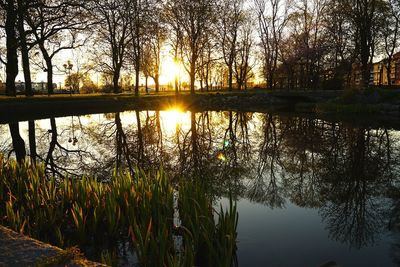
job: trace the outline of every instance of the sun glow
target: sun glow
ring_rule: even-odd
[[[161,69],[162,75],[161,79],[162,77],[163,82],[168,83],[173,83],[179,76],[181,72],[181,68],[179,64],[180,63],[175,62],[172,58],[167,58],[163,61],[162,66],[162,71]]]
[[[160,114],[162,126],[165,132],[172,134],[174,133],[186,123],[187,123],[189,118],[187,113],[183,111],[179,108],[175,107],[169,110],[165,111],[164,111]]]

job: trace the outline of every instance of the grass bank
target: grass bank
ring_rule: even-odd
[[[0,223],[17,231],[46,242],[65,248],[77,245],[89,259],[117,266],[122,253],[136,255],[141,266],[232,266],[235,262],[236,243],[238,215],[235,203],[231,200],[228,208],[215,210],[211,199],[201,182],[182,179],[173,183],[162,170],[151,175],[137,169],[135,176],[125,173],[115,173],[108,182],[98,181],[94,178],[68,179],[58,180],[53,177],[46,177],[42,166],[36,167],[28,163],[19,165],[13,161],[7,161],[0,157]]]

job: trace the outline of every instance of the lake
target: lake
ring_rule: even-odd
[[[194,112],[173,109],[161,111],[135,111],[44,119],[19,123],[20,132],[29,156],[45,164],[47,173],[58,177],[92,175],[106,181],[115,169],[133,169],[139,166],[147,171],[163,166],[170,177],[195,177],[206,181],[215,198],[215,206],[226,205],[228,195],[232,194],[237,201],[239,215],[237,255],[239,266],[318,266],[329,261],[335,261],[341,266],[400,266],[400,131],[395,129],[321,120],[290,115],[280,115],[226,111]],[[14,157],[8,124],[2,124],[0,128],[0,152],[7,156]]]

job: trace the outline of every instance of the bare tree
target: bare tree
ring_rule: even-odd
[[[144,14],[142,14],[143,3],[147,0],[133,0],[130,9],[130,18],[129,23],[130,35],[132,36],[131,51],[131,57],[133,62],[135,74],[135,96],[139,95],[139,85],[141,62],[142,58],[143,40],[142,36],[144,35],[143,28],[143,24]]]
[[[324,12],[323,25],[323,30],[325,31],[326,37],[325,41],[327,48],[327,53],[325,59],[326,64],[325,66],[325,70],[329,75],[326,80],[327,87],[330,88],[339,89],[343,87],[344,82],[348,80],[351,75],[351,66],[355,59],[354,47],[354,43],[352,39],[354,32],[349,16],[344,11],[347,7],[347,3],[342,1],[330,0],[327,4],[326,12]]]
[[[151,52],[150,56],[153,58],[153,64],[151,65],[151,69],[150,76],[153,80],[155,84],[155,91],[159,93],[160,87],[160,83],[159,79],[161,71],[161,53],[162,49],[165,39],[165,35],[162,31],[162,27],[156,26],[156,32],[154,33],[154,37],[152,40],[150,44]]]
[[[152,58],[152,53],[150,45],[149,46],[148,42],[145,42],[141,53],[142,59],[140,60],[142,73],[145,79],[145,90],[147,94],[148,92],[148,78],[150,77],[152,70],[153,65],[154,67],[154,58]]]
[[[195,91],[195,82],[198,62],[201,52],[210,29],[215,21],[215,2],[210,0],[187,1],[181,0],[173,0],[167,3],[167,12],[172,19],[171,22],[180,27],[174,27],[179,30],[179,34],[177,35],[180,39],[180,43],[182,46],[182,57],[184,60],[184,66],[190,77],[190,91],[193,95]]]
[[[253,25],[252,21],[248,20],[240,29],[238,36],[237,52],[234,61],[234,72],[238,89],[247,89],[247,83],[248,79],[253,75],[252,71],[254,63],[252,61],[251,63],[253,44],[254,44],[253,37]]]
[[[49,95],[54,93],[53,82],[53,74],[54,70],[53,61],[54,57],[61,51],[75,48],[78,46],[83,45],[83,42],[79,42],[78,33],[86,29],[88,24],[88,18],[84,12],[84,8],[80,0],[60,0],[54,1],[46,0],[41,2],[39,4],[30,9],[26,20],[31,29],[29,30],[35,38],[31,46],[38,45],[46,65],[45,70],[47,74],[47,87]]]
[[[300,27],[300,33],[296,37],[296,41],[300,44],[298,52],[300,57],[300,72],[299,77],[300,83],[300,87],[305,88],[311,88],[316,89],[319,84],[319,81],[322,68],[322,60],[326,50],[324,41],[325,39],[325,34],[322,29],[323,21],[323,15],[327,6],[326,0],[302,0],[297,6],[297,10],[295,13],[295,19],[294,23],[299,23]]]
[[[30,66],[29,51],[31,47],[28,47],[27,32],[25,28],[26,17],[29,17],[29,12],[28,14],[29,9],[39,6],[39,2],[34,0],[29,2],[21,0],[17,0],[18,9],[18,21],[17,26],[19,37],[19,44],[21,52],[22,60],[22,65],[24,74],[25,88],[25,96],[32,96],[34,93],[32,88],[31,73]]]
[[[217,43],[215,39],[216,36],[210,33],[207,38],[204,42],[199,57],[199,61],[197,65],[197,69],[196,73],[200,83],[200,89],[208,91],[210,87],[211,82],[210,81],[211,71],[214,63],[221,59],[216,55],[217,49]]]
[[[161,54],[162,50],[167,38],[166,30],[161,20],[160,9],[155,7],[152,11],[153,14],[150,19],[147,23],[147,29],[148,28],[143,47],[142,65],[144,75],[146,79],[146,90],[147,88],[147,77],[151,77],[153,79],[155,86],[155,91],[159,93],[160,86],[160,82],[159,80],[161,72]]]
[[[113,90],[117,94],[120,90],[119,82],[121,74],[121,71],[126,60],[129,45],[132,40],[132,37],[129,31],[131,0],[119,0],[117,1],[101,0],[93,2],[92,16],[97,20],[95,41],[97,45],[94,52],[95,60],[94,64],[98,66],[99,70],[103,73],[112,75]]]
[[[166,26],[169,31],[169,44],[172,49],[172,53],[174,64],[178,64],[180,62],[182,54],[183,54],[182,50],[183,34],[181,25],[178,17],[176,17],[174,12],[172,8],[173,8],[172,4],[168,3],[163,7],[162,19]],[[180,88],[178,75],[176,75],[174,80],[175,94],[179,93]]]
[[[223,58],[228,70],[228,90],[232,91],[233,87],[234,63],[237,53],[237,48],[239,29],[243,23],[245,19],[245,15],[243,11],[243,0],[225,0],[221,2],[221,15],[219,18],[218,25],[219,33],[221,40],[221,47]]]
[[[129,53],[132,64],[134,68],[135,78],[135,95],[137,96],[139,92],[140,71],[142,70],[143,63],[141,62],[143,59],[143,52],[144,46],[146,41],[150,40],[152,38],[147,38],[152,35],[151,31],[154,30],[154,20],[151,19],[158,16],[159,6],[160,1],[156,0],[130,0],[130,11],[129,32],[132,37],[132,41],[130,45]]]
[[[392,85],[392,76],[391,78],[392,70],[393,56],[395,52],[399,45],[399,40],[400,31],[399,33],[400,21],[400,2],[395,0],[387,0],[387,14],[384,19],[384,27],[382,28],[382,32],[384,44],[384,48],[387,58],[385,62],[386,64],[388,85]]]
[[[326,9],[326,0],[302,0],[295,3],[293,12],[288,15],[286,26],[286,37],[282,39],[282,43],[279,47],[282,62],[286,69],[290,89],[294,87],[301,88],[311,88],[316,89],[320,83],[320,77],[322,73],[323,61],[326,52],[325,41],[325,34],[322,27],[323,18],[323,14]]]
[[[291,1],[273,0],[254,0],[255,8],[258,19],[259,27],[259,34],[261,41],[261,50],[263,62],[263,74],[270,89],[274,88],[276,81],[276,71],[277,71],[280,48],[282,44],[283,32],[288,19],[288,8]]]
[[[352,20],[353,26],[355,30],[355,48],[361,64],[362,82],[364,87],[368,87],[369,83],[370,75],[370,69],[374,55],[375,49],[375,41],[376,34],[374,24],[376,23],[377,11],[377,5],[380,0],[349,0],[347,7],[349,11],[348,15]]]

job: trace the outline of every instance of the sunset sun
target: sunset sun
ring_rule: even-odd
[[[179,76],[180,72],[180,67],[178,63],[176,62],[171,58],[167,58],[162,64],[162,75],[166,83],[170,83],[175,81],[175,79]]]

